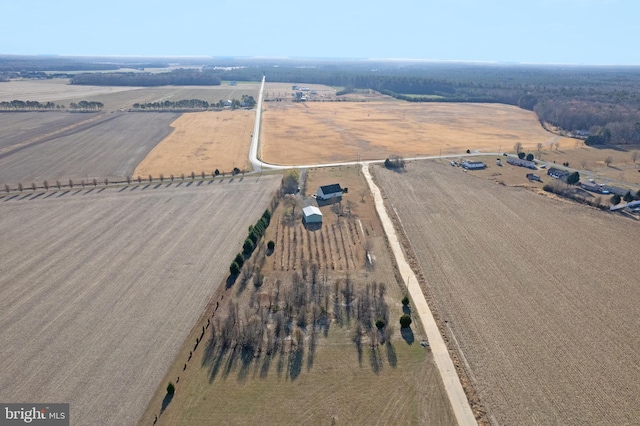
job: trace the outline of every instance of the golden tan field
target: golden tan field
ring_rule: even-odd
[[[414,104],[406,102],[327,102],[275,103],[265,103],[261,137],[261,154],[264,161],[276,164],[295,165],[373,159],[383,159],[395,154],[407,157],[462,153],[468,149],[492,152],[513,150],[515,143],[519,142],[525,147],[533,148],[539,143],[546,145],[557,139],[564,145],[564,140],[544,130],[539,124],[534,113],[511,106],[496,104]]]
[[[429,350],[418,345],[424,334],[415,319],[410,334],[400,334],[398,320],[402,312],[401,299],[405,291],[400,285],[362,175],[357,167],[309,170],[306,193],[315,193],[317,185],[338,182],[349,189],[342,202],[343,210],[349,205],[350,215],[345,210],[339,217],[331,205],[320,207],[324,217],[321,229],[309,230],[300,223],[300,208],[315,201],[309,196],[281,199],[260,247],[242,270],[258,267],[264,276],[261,286],[255,286],[254,275],[245,277],[242,273],[230,287],[220,286],[208,308],[194,328],[139,423],[143,425],[153,423],[157,415],[159,425],[199,425],[212,422],[224,424],[451,424],[455,422],[439,373]],[[232,303],[237,304],[239,324],[255,324],[255,318],[270,318],[261,344],[248,350],[243,344],[224,346],[219,335],[213,340],[211,329],[223,329]],[[358,333],[362,346],[359,352],[354,340],[360,313],[365,312],[367,285],[378,309],[388,309],[389,334],[386,341],[371,345],[371,330]],[[292,314],[290,336],[274,338],[278,316],[285,312]],[[294,288],[302,288],[304,297],[292,307],[288,301]],[[176,394],[168,404],[165,398],[167,381],[176,382]],[[300,326],[300,306],[311,305],[306,326]],[[345,303],[348,279],[356,293],[355,302]],[[247,340],[241,326],[234,331],[239,343]],[[272,254],[264,250],[267,240],[274,240],[276,245]],[[374,266],[366,267],[366,249],[373,255]],[[202,336],[202,342],[194,349],[194,342]],[[300,279],[305,283],[300,287],[293,283]],[[317,266],[316,279],[312,270]]]
[[[136,168],[132,175],[145,177],[149,175],[156,177],[162,174],[167,178],[172,174],[178,176],[183,172],[186,176],[192,172],[199,174],[203,171],[209,175],[217,168],[221,172],[231,172],[235,166],[242,170],[249,170],[251,166],[248,160],[248,153],[255,115],[255,111],[238,110],[232,111],[211,112],[185,113],[171,124],[174,129],[172,133],[159,143]]]
[[[497,424],[634,424],[640,416],[640,360],[638,327],[640,288],[637,283],[638,226],[632,219],[575,204],[538,196],[526,190],[499,185],[474,177],[475,172],[462,173],[460,169],[432,161],[409,162],[407,173],[391,172],[380,167],[372,167],[389,201],[389,211],[399,214],[398,225],[404,232],[426,295],[437,311],[443,334],[457,344],[475,389],[490,418]]]

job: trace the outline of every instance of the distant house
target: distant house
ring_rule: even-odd
[[[526,178],[531,181],[532,180],[536,181],[541,182],[541,180],[540,176],[532,173],[528,173],[527,175],[526,173]]]
[[[303,222],[306,224],[322,224],[322,214],[319,208],[314,206],[308,206],[303,208]]]
[[[462,167],[466,169],[476,170],[477,169],[482,169],[486,168],[486,164],[480,161],[465,161],[462,163]]]
[[[607,185],[605,185],[601,187],[603,191],[607,191],[612,194],[616,194],[620,196],[624,196],[630,190],[623,188]]]
[[[320,186],[317,191],[317,200],[328,200],[334,198],[341,199],[342,197],[343,191],[339,184],[332,184],[330,185]]]
[[[224,106],[227,107],[228,107],[232,106],[232,102],[231,100],[227,100],[224,102]]]
[[[237,81],[231,81],[227,84],[229,84],[229,86],[237,86]]]
[[[566,180],[570,173],[568,171],[559,169],[552,167],[548,169],[547,174],[553,178],[562,180]]]
[[[517,166],[528,168],[533,170],[537,170],[537,168],[535,164],[535,162],[517,158],[518,157],[511,157],[507,158],[507,163]]]
[[[602,193],[602,188],[600,185],[590,182],[584,182],[582,183],[581,184],[581,188],[591,192],[598,193]]]

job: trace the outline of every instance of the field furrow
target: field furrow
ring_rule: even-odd
[[[635,378],[640,377],[640,339],[638,335],[640,287],[636,285],[638,244],[640,232],[635,221],[578,205],[552,200],[522,189],[504,187],[435,162],[411,163],[407,173],[399,174],[376,168],[376,174],[409,242],[424,280],[424,286],[446,330],[454,336],[470,368],[471,379],[490,416],[500,424],[630,424],[640,417],[640,386]]]
[[[0,203],[0,232],[4,241],[0,254],[5,255],[0,276],[0,339],[13,344],[0,347],[3,367],[0,371],[0,399],[8,401],[55,401],[71,403],[71,414],[77,424],[90,424],[94,418],[102,418],[106,424],[134,424],[142,413],[180,345],[217,286],[228,272],[228,265],[246,236],[246,229],[262,212],[279,183],[279,178],[261,177],[212,184],[136,186],[95,191],[85,190],[35,199],[14,199]]]

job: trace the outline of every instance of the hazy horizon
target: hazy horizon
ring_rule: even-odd
[[[640,36],[640,3],[629,0],[544,0],[521,2],[502,0],[467,0],[431,1],[404,0],[384,7],[362,2],[351,3],[328,0],[320,7],[287,0],[269,3],[251,1],[240,4],[227,0],[214,3],[186,0],[178,4],[164,0],[131,2],[123,0],[112,0],[107,6],[71,0],[45,1],[0,4],[0,16],[4,17],[4,30],[0,36],[0,54],[22,55],[173,57],[332,59],[358,59],[517,64],[610,65],[640,65],[640,53],[634,43]]]

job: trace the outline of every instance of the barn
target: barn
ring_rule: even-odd
[[[303,222],[307,224],[322,224],[322,214],[319,208],[314,206],[308,206],[303,208]]]
[[[332,184],[330,185],[320,186],[317,191],[317,200],[328,200],[332,198],[336,198],[341,199],[343,191],[339,184]]]

